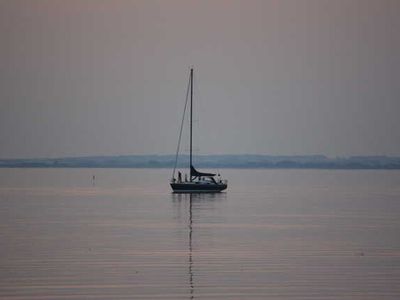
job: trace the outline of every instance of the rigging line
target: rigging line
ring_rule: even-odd
[[[175,158],[175,162],[173,171],[172,175],[172,179],[174,179],[176,168],[177,166],[178,156],[180,148],[181,139],[184,122],[186,109],[188,101],[190,84],[191,81],[189,77],[188,87],[187,85],[187,87],[185,103],[183,113],[180,129],[177,148]]]

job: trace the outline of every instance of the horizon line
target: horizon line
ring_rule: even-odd
[[[341,155],[331,156],[324,154],[267,154],[245,153],[233,154],[235,153],[229,153],[225,154],[199,154],[193,155],[198,157],[213,156],[215,157],[220,156],[254,156],[277,157],[323,157],[329,159],[352,158],[358,157],[371,158],[400,158],[400,154],[396,155],[378,154],[373,154],[365,155],[355,154]],[[137,157],[156,156],[160,157],[167,156],[174,156],[177,154],[157,154],[153,153],[151,154],[104,154],[82,155],[69,155],[65,156],[31,157],[18,157],[12,158],[8,157],[2,158],[0,156],[0,160],[36,160],[49,159],[53,160],[60,159],[91,158],[100,157],[130,157],[134,156]],[[189,154],[183,153],[185,154],[180,154],[180,156],[189,156]]]

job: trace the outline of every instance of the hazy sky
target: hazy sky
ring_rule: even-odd
[[[379,155],[400,155],[400,1],[369,0],[245,0],[241,1],[219,0],[102,1],[52,0],[0,0],[0,158],[133,154],[157,154],[174,153],[187,85],[189,66],[195,66],[196,147],[201,154],[243,153],[274,154]]]

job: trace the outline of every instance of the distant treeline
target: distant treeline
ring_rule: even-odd
[[[400,169],[400,157],[376,156],[358,156],[329,158],[322,155],[288,156],[252,155],[203,155],[194,157],[194,164],[200,168],[288,168],[311,169]],[[26,159],[0,159],[0,167],[7,168],[169,168],[173,167],[175,160],[175,156],[171,155],[131,155],[127,156],[104,156],[82,157],[58,158]],[[185,155],[179,157],[178,166],[183,167],[189,165],[189,157]]]

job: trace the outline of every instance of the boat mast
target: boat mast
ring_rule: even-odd
[[[192,166],[192,125],[193,107],[193,68],[191,68],[190,71],[190,75],[191,93],[190,112],[190,182],[192,182],[191,170]]]

